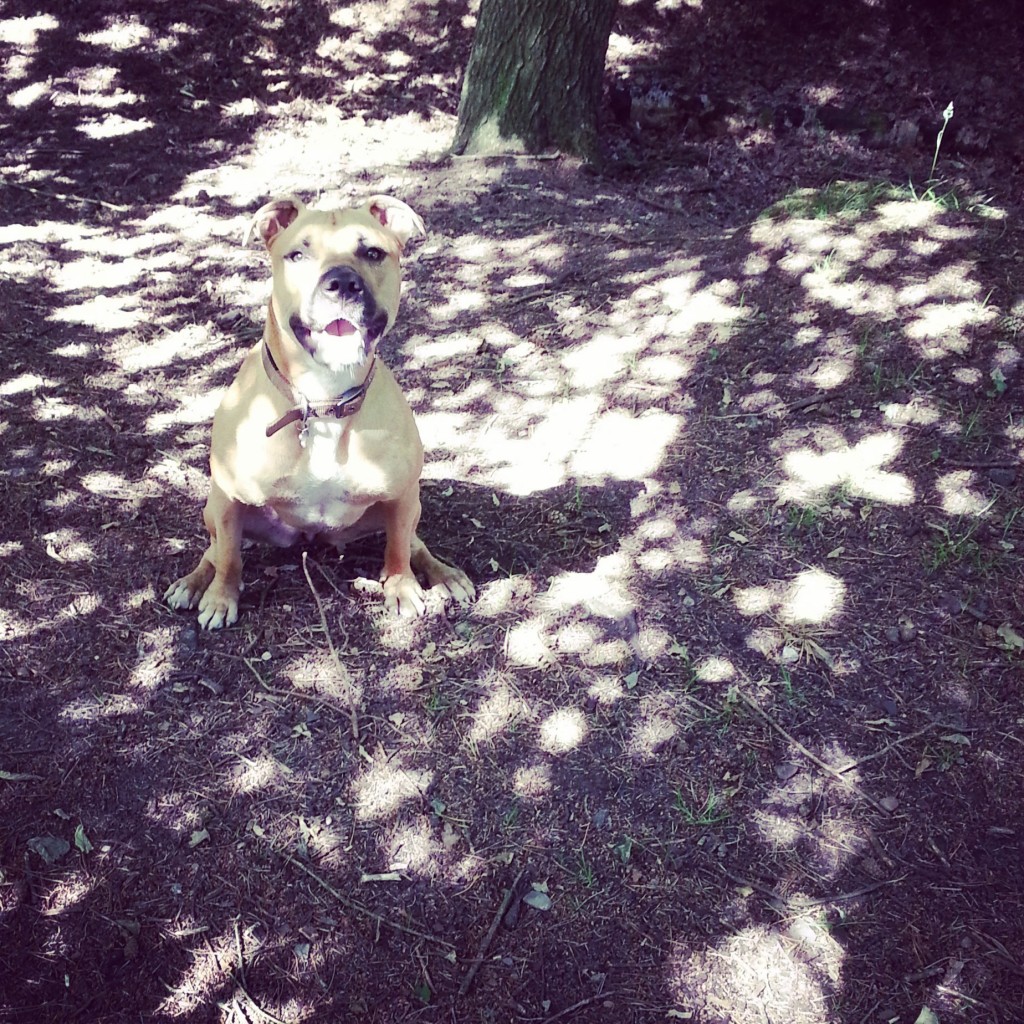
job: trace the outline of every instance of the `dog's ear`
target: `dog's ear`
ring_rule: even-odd
[[[269,249],[275,237],[292,223],[305,207],[302,201],[293,196],[285,196],[271,201],[260,208],[254,215],[246,232],[243,245],[248,245],[257,231],[268,249]]]
[[[414,210],[402,201],[384,195],[377,195],[370,198],[365,208],[371,215],[396,236],[403,248],[410,238],[426,237],[425,223]]]

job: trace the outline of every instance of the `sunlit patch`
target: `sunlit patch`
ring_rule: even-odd
[[[845,595],[845,584],[839,579],[819,569],[808,569],[800,573],[790,585],[781,603],[780,615],[783,620],[792,624],[803,623],[823,624],[833,619],[841,612]]]
[[[578,708],[562,708],[551,713],[540,725],[539,746],[546,752],[552,754],[562,754],[570,752],[582,744],[588,733],[588,728],[582,711]]]
[[[972,470],[957,470],[941,475],[936,481],[936,487],[943,510],[950,515],[959,515],[982,516],[990,510],[994,499],[971,487],[976,477]]]
[[[232,773],[233,789],[240,794],[255,794],[272,787],[280,789],[290,785],[291,771],[270,755],[264,753],[252,758],[239,756],[239,761]],[[241,745],[245,743],[247,738],[238,737],[237,742]]]
[[[152,691],[167,681],[174,671],[173,654],[175,647],[174,631],[169,627],[162,627],[145,634],[139,641],[139,659],[132,669],[129,679],[129,685]]]
[[[0,43],[10,44],[21,47],[35,47],[40,32],[56,30],[59,26],[59,22],[50,13],[31,17],[20,17],[0,20]]]
[[[168,985],[169,993],[154,1009],[154,1016],[172,1020],[178,1018],[190,1019],[208,1009],[233,976],[236,945],[233,933],[212,934],[203,926],[204,940],[188,951],[185,968],[175,976],[173,985]],[[285,1012],[275,1005],[264,1002],[264,1008],[279,1013]]]
[[[554,644],[560,653],[579,654],[586,652],[599,640],[600,632],[592,625],[585,622],[572,622],[558,630],[554,636]]]
[[[734,604],[739,612],[746,616],[755,616],[769,613],[777,604],[780,599],[779,584],[745,587],[734,587],[732,592]]]
[[[577,346],[563,357],[562,364],[570,373],[572,381],[577,387],[586,388],[595,387],[613,380],[624,372],[628,360],[644,347],[644,338],[640,336],[626,337],[610,334],[598,334],[589,341]]]
[[[57,718],[63,722],[76,723],[96,722],[110,718],[127,717],[140,714],[141,704],[126,693],[111,693],[98,697],[91,694],[70,699],[61,709]]]
[[[428,877],[436,877],[444,860],[444,847],[438,837],[433,834],[433,827],[428,818],[422,818],[413,823],[406,824],[396,829],[387,844],[388,861],[373,870],[399,870]]]
[[[555,660],[548,643],[544,623],[535,619],[514,625],[505,636],[504,653],[511,662],[526,667],[544,667],[549,665]]]
[[[743,929],[714,943],[710,948],[701,947],[670,965],[669,983],[681,1005],[689,1005],[691,998],[702,998],[707,991],[714,992],[717,1005],[735,1008],[729,1019],[736,1024],[759,1024],[763,1021],[830,1020],[826,988],[830,991],[839,978],[844,954],[841,946],[824,933],[821,945],[807,951],[795,948],[793,942],[774,928],[756,925]]]
[[[122,51],[132,49],[149,40],[152,34],[151,29],[134,16],[121,16],[116,19],[108,18],[104,29],[80,35],[78,39],[82,42],[116,51]]]
[[[610,477],[622,480],[639,479],[653,474],[663,461],[667,447],[676,436],[680,425],[677,417],[652,409],[636,418],[624,410],[615,409],[604,414],[593,427],[580,449],[569,458],[570,475],[586,477]]]
[[[512,785],[513,792],[519,799],[538,801],[548,797],[552,789],[552,785],[550,767],[546,765],[532,765],[518,768],[515,773]]]
[[[491,740],[500,734],[508,731],[520,722],[529,718],[531,713],[529,705],[520,693],[504,682],[500,682],[471,715],[472,723],[466,739],[471,744],[477,745]]]
[[[7,101],[10,106],[17,108],[26,108],[50,93],[50,84],[46,82],[34,82],[8,94]]]
[[[42,539],[46,542],[46,552],[59,561],[72,562],[94,561],[96,557],[95,550],[92,545],[81,537],[76,530],[69,528],[63,528],[42,535]]]
[[[831,488],[845,486],[854,494],[895,505],[908,505],[914,500],[914,487],[909,478],[903,474],[885,471],[881,467],[898,455],[903,446],[903,439],[892,431],[868,436],[851,448],[844,442],[830,451],[819,453],[806,449],[790,452],[783,458],[783,467],[791,479],[778,487],[780,498],[796,502],[813,501]]]
[[[621,553],[601,557],[591,573],[562,573],[552,579],[550,588],[542,599],[543,609],[554,612],[563,612],[576,608],[581,608],[594,615],[615,620],[623,618],[631,614],[635,608],[635,603],[627,587],[629,566]]]
[[[508,577],[489,582],[482,587],[473,608],[475,616],[494,617],[512,609],[519,601],[531,597],[535,589],[532,581],[525,577]]]
[[[355,808],[356,817],[360,820],[379,820],[392,814],[403,804],[411,800],[421,799],[427,791],[434,776],[433,771],[406,769],[394,764],[374,764],[351,784],[352,801]]]
[[[637,716],[626,743],[626,749],[629,755],[639,759],[649,760],[665,749],[679,733],[679,727],[675,719],[676,714],[675,697],[668,693],[659,693],[642,698],[637,709]]]
[[[46,387],[57,387],[57,382],[50,378],[45,378],[33,373],[26,373],[0,384],[0,395],[11,395],[34,391]]]
[[[51,319],[62,323],[81,324],[106,333],[125,330],[136,326],[148,320],[148,314],[140,308],[137,297],[122,295],[115,296],[97,295],[92,298],[57,310],[50,314]]]
[[[695,677],[699,680],[705,682],[725,682],[735,677],[736,673],[735,667],[729,659],[713,656],[703,660],[696,666]]]
[[[84,120],[77,126],[77,130],[88,137],[96,139],[114,138],[133,134],[153,128],[153,122],[145,118],[126,118],[118,114],[109,114],[100,119]]]
[[[622,677],[611,675],[602,675],[593,680],[587,691],[589,696],[600,704],[605,705],[612,705],[625,696],[626,690]]]

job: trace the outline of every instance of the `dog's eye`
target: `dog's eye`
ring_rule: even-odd
[[[296,263],[300,262],[305,258],[305,254],[302,250],[296,249],[286,254],[285,260],[292,263]]]
[[[363,257],[371,262],[377,263],[382,261],[385,259],[386,255],[385,251],[378,247],[369,247],[362,252]]]

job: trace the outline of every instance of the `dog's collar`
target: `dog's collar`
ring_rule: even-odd
[[[369,370],[362,384],[351,388],[338,397],[324,401],[311,402],[293,387],[280,371],[265,341],[262,347],[263,366],[268,377],[277,389],[294,406],[280,418],[267,427],[265,436],[269,437],[293,422],[301,422],[299,433],[300,444],[304,447],[308,433],[308,418],[313,417],[330,417],[341,419],[355,414],[361,407],[375,375],[376,357],[372,359]]]

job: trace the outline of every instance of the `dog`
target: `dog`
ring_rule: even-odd
[[[247,355],[215,414],[211,435],[210,490],[203,517],[211,540],[196,569],[171,584],[164,597],[172,609],[198,609],[199,626],[212,631],[237,622],[242,567],[241,544],[245,536],[283,546],[319,538],[337,546],[380,531],[386,537],[382,578],[385,607],[404,618],[424,614],[425,596],[415,572],[460,604],[471,602],[476,592],[465,572],[434,557],[416,533],[420,515],[419,483],[424,452],[411,409],[390,370],[377,355],[378,342],[393,325],[399,306],[401,280],[400,257],[409,238],[425,236],[423,221],[407,204],[388,196],[374,196],[357,208],[318,210],[289,195],[266,203],[254,216],[245,244],[258,232],[272,263],[272,290],[262,339]]]

